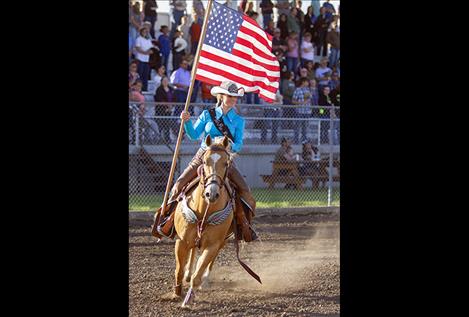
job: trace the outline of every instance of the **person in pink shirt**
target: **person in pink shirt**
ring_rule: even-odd
[[[287,67],[288,71],[296,71],[297,65],[298,65],[299,49],[298,34],[295,32],[291,32],[288,38],[287,43],[288,47],[287,58]]]

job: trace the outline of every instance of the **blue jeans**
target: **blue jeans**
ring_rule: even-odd
[[[199,80],[195,80],[194,83],[193,89],[191,97],[191,103],[196,103],[197,97],[199,91],[201,86],[201,82]],[[194,109],[193,108],[193,106],[190,106],[189,109]],[[191,110],[189,111],[193,112]]]
[[[188,92],[177,89],[178,90],[174,90],[175,98],[177,103],[185,103],[187,98]],[[183,109],[184,109],[184,105],[179,105],[175,107],[174,116],[179,116]],[[189,106],[189,111],[192,112]]]
[[[307,130],[309,121],[307,120],[298,120],[296,125],[295,123],[294,138],[294,143],[298,144],[300,140],[299,141],[299,137],[300,129],[301,129],[302,138],[301,141],[305,141],[307,138]],[[303,114],[297,113],[296,117],[299,118],[304,119],[311,118],[311,114]]]
[[[153,39],[154,37],[155,39],[154,26],[156,22],[157,18],[156,16],[152,17],[154,16],[145,16],[144,21],[147,21],[151,23],[150,33]]]
[[[147,85],[150,73],[150,68],[149,63],[140,61],[138,63],[137,71],[142,81],[142,91],[147,91]]]
[[[340,55],[340,49],[332,48],[330,50],[329,62],[329,66],[331,69],[336,66],[338,59],[339,61]]]
[[[278,143],[277,134],[278,127],[279,123],[279,120],[272,120],[271,123],[271,143],[276,144]],[[265,144],[267,137],[267,129],[270,125],[268,120],[264,120],[262,121],[261,134],[261,142]],[[264,112],[264,117],[269,118],[278,118],[279,116],[280,110],[278,109],[265,109]]]
[[[247,93],[245,94],[246,98],[246,104],[260,104],[259,95],[256,93]],[[254,96],[254,102],[252,99]]]
[[[263,25],[264,29],[267,28],[268,24],[271,20],[271,14],[262,14],[263,16]]]
[[[174,36],[174,34],[177,28],[181,23],[181,19],[184,15],[184,12],[186,11],[173,10],[173,17],[175,22],[174,23],[171,28],[170,37],[171,38],[175,37]]]
[[[321,131],[320,132],[320,144],[329,144],[329,139],[331,132],[332,134],[332,143],[333,145],[337,145],[339,144],[340,134],[340,121],[336,120],[333,120],[332,129],[331,128],[330,120],[326,119],[328,120],[321,120],[320,127]]]
[[[298,63],[298,58],[287,57],[287,67],[288,71],[296,71],[296,70]]]
[[[166,70],[168,71],[168,64],[169,58],[169,54],[167,55],[161,54],[161,65],[164,65]]]

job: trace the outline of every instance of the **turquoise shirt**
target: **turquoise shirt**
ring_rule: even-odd
[[[204,136],[201,143],[201,148],[205,149],[205,138],[208,134],[213,138],[218,137],[223,135],[214,124],[207,109],[203,110],[193,126],[191,119],[184,123],[185,130],[190,139],[197,140],[204,131]],[[234,139],[231,148],[232,152],[239,152],[243,145],[243,135],[245,124],[245,120],[235,112],[233,108],[225,115],[223,115],[222,107],[216,107],[215,112],[216,118],[220,120],[221,116],[223,121],[230,131]]]

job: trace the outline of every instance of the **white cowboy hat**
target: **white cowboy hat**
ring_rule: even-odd
[[[244,88],[242,87],[238,88],[238,87],[234,82],[230,81],[224,81],[218,86],[213,87],[210,92],[212,96],[216,96],[218,94],[224,94],[232,96],[241,97],[244,95]]]

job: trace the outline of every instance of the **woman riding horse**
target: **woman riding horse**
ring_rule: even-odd
[[[244,96],[244,91],[234,83],[229,81],[224,81],[220,86],[216,86],[211,89],[211,94],[217,97],[217,107],[213,110],[204,110],[200,115],[194,125],[190,119],[190,113],[184,110],[180,116],[184,123],[184,129],[190,139],[197,140],[203,132],[204,137],[201,143],[201,147],[197,152],[188,166],[180,176],[172,188],[172,192],[169,202],[174,201],[179,195],[184,187],[197,176],[197,169],[202,163],[202,159],[206,149],[205,137],[209,135],[213,139],[220,137],[227,136],[231,142],[231,151],[238,152],[241,150],[243,143],[243,135],[245,124],[245,119],[238,115],[233,108],[236,104],[238,97]],[[246,243],[257,239],[257,235],[252,229],[250,225],[251,220],[254,215],[256,203],[248,185],[233,163],[228,172],[228,177],[237,189],[238,198],[235,210],[235,214],[241,235]],[[246,205],[245,209],[242,205]]]

